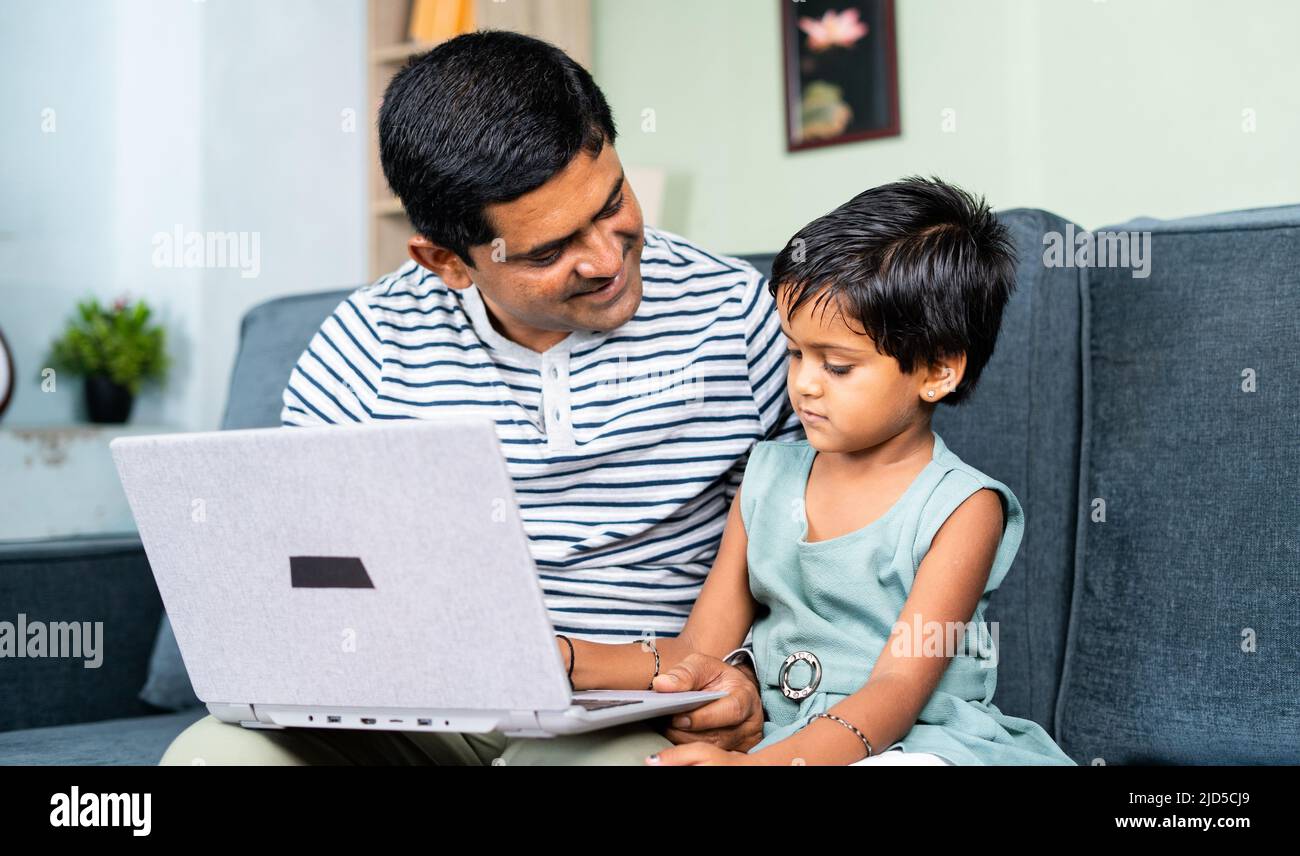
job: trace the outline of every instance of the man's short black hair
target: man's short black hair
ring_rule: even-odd
[[[597,157],[607,140],[612,146],[617,134],[608,104],[588,72],[560,49],[544,41],[509,31],[481,31],[458,36],[411,60],[396,74],[385,92],[378,118],[380,158],[387,182],[401,200],[415,230],[434,243],[451,250],[472,267],[467,250],[472,246],[489,243],[496,235],[484,212],[485,205],[512,201],[542,185],[582,151]]]
[[[800,230],[774,260],[769,289],[775,298],[780,287],[788,285],[791,314],[815,296],[814,309],[824,300],[833,300],[847,323],[857,320],[880,352],[896,359],[903,373],[962,352],[967,356],[962,382],[941,401],[956,404],[967,398],[993,353],[1004,308],[1015,286],[1016,254],[1009,234],[983,199],[938,179],[914,176],[866,191]]]

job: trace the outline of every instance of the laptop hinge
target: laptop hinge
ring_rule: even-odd
[[[508,720],[502,723],[500,731],[507,736],[524,737],[548,737],[552,734],[541,727],[536,711],[526,710],[512,710]]]
[[[212,715],[224,722],[231,723],[236,723],[244,727],[254,729],[269,729],[282,730],[284,726],[274,723],[267,717],[258,713],[255,706],[251,704],[207,703],[207,707]]]
[[[255,704],[249,705],[253,713],[253,717],[240,723],[243,727],[250,728],[273,729],[282,730],[286,727],[276,723],[266,714],[262,714],[258,712]]]
[[[266,722],[260,719],[254,705],[234,703],[216,703],[210,702],[205,704],[210,713],[216,718],[227,723],[234,723],[251,728],[282,728],[282,726]]]

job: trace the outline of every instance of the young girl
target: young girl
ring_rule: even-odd
[[[770,284],[789,344],[788,395],[805,428],[806,441],[760,442],[753,449],[712,570],[680,636],[648,645],[635,663],[617,647],[559,639],[565,662],[608,687],[647,681],[646,658],[656,655],[654,689],[671,690],[664,672],[695,651],[719,657],[741,644],[752,627],[755,666],[764,710],[763,739],[746,752],[730,752],[702,742],[673,746],[646,760],[652,764],[853,764],[899,760],[953,764],[1074,764],[1038,724],[1001,713],[993,703],[997,667],[984,618],[989,596],[1002,582],[1019,548],[1024,522],[1021,506],[1008,487],[963,462],[930,427],[934,408],[966,399],[993,351],[1003,310],[1014,284],[1014,254],[1007,234],[983,201],[937,180],[913,178],[867,191],[801,230],[774,262]]]

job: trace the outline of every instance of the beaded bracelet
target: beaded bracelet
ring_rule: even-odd
[[[857,727],[843,719],[833,714],[827,713],[818,713],[812,717],[813,719],[821,717],[829,719],[839,723],[852,731],[863,743],[867,750],[867,759],[873,755],[873,749],[870,743],[866,737]]]
[[[650,649],[653,653],[655,658],[655,663],[654,672],[650,680],[647,690],[653,690],[653,679],[658,676],[660,672],[660,657],[655,644],[653,638],[647,638],[639,641],[643,645],[649,645]]]

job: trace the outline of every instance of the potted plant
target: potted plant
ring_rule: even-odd
[[[150,323],[151,310],[142,300],[130,305],[120,298],[110,307],[101,307],[96,298],[77,303],[77,317],[69,322],[63,334],[52,344],[49,362],[52,367],[85,378],[85,401],[89,421],[99,423],[123,423],[127,421],[135,397],[145,381],[163,381],[169,362],[165,350],[165,332],[159,325]]]

